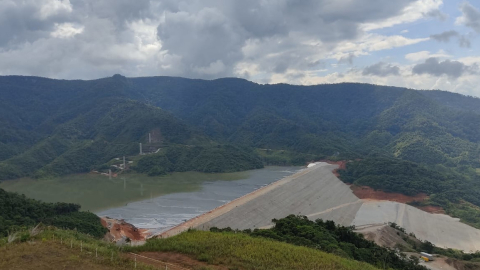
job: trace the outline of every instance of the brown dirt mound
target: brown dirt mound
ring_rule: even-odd
[[[350,187],[355,195],[360,199],[371,200],[384,200],[397,202],[401,203],[422,202],[429,198],[427,195],[423,193],[418,194],[414,196],[409,196],[399,193],[390,193],[379,190],[375,190],[372,188],[367,186],[363,186],[351,185]],[[415,207],[429,213],[438,214],[446,214],[443,208],[436,206],[413,206]]]
[[[441,207],[437,206],[415,206],[418,208],[424,211],[435,214],[446,214],[445,210]]]
[[[394,202],[404,203],[415,202],[413,201],[422,202],[429,197],[425,194],[419,194],[415,196],[408,196],[403,194],[397,193],[389,193],[379,190],[374,190],[373,188],[366,186],[360,186],[352,185],[351,188],[353,192],[357,197],[361,199],[381,200],[396,201]]]
[[[133,241],[143,241],[147,239],[148,233],[148,229],[139,229],[131,224],[127,223],[123,220],[110,219],[106,217],[102,217],[101,220],[103,226],[108,229],[111,237],[115,241],[121,240],[122,238],[127,237]]]

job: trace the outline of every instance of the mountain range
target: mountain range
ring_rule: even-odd
[[[236,78],[226,78],[209,81],[170,77],[127,78],[117,74],[112,77],[89,81],[75,80],[57,80],[35,77],[11,76],[0,77],[0,179],[12,179],[25,176],[74,173],[88,171],[118,156],[137,154],[139,142],[147,143],[149,130],[160,129],[163,143],[167,145],[232,145],[263,156],[266,163],[282,163],[270,154],[280,150],[297,157],[296,163],[322,158],[351,159],[378,155],[427,164],[443,164],[450,167],[465,165],[479,167],[480,145],[480,99],[442,91],[419,91],[402,88],[350,83],[328,85],[300,86],[282,84],[263,85]]]

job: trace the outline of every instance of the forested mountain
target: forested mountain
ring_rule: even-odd
[[[169,77],[131,78],[116,75],[110,78],[88,81],[70,81],[18,76],[0,76],[0,179],[11,179],[31,175],[63,174],[88,171],[118,156],[138,153],[138,142],[147,142],[148,132],[155,129],[161,130],[163,145],[186,145],[204,147],[215,145],[237,145],[225,148],[235,152],[237,157],[256,159],[252,149],[282,150],[296,157],[297,162],[307,162],[311,157],[349,159],[377,156],[401,159],[431,165],[440,164],[453,168],[462,165],[480,167],[480,113],[476,106],[480,99],[439,91],[417,91],[402,88],[350,83],[311,86],[275,85],[261,85],[241,79],[229,78],[208,81]],[[244,163],[255,167],[256,161]],[[200,165],[189,165],[193,170]]]

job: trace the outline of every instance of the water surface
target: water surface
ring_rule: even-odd
[[[110,179],[108,177],[96,174],[79,174],[47,179],[31,179],[27,178],[1,182],[0,187],[8,191],[24,194],[28,197],[47,202],[67,202],[80,204],[82,209],[94,212],[101,216],[108,216],[112,218],[123,219],[141,228],[150,228],[161,230],[173,226],[217,207],[298,171],[301,167],[267,167],[262,169],[241,172],[213,174],[209,173],[190,172],[174,173],[170,175],[158,177],[151,177],[139,174],[128,174]]]
[[[138,201],[167,194],[183,192],[190,192],[200,190],[202,183],[221,180],[226,181],[233,181],[248,178],[249,172],[224,173],[216,174],[193,172],[182,172],[160,177],[151,177],[140,174],[128,174],[115,178],[109,179],[109,177],[96,174],[79,174],[47,179],[31,179],[27,178],[16,180],[0,182],[0,187],[8,191],[24,194],[28,197],[47,202],[63,202],[76,203],[81,205],[83,210],[95,212],[124,205],[130,202]]]
[[[154,198],[130,203],[124,206],[110,209],[96,213],[99,215],[118,219],[122,219],[140,228],[145,228],[154,229],[158,232],[174,226],[203,213],[209,211],[230,201],[294,173],[300,169],[299,167],[268,167],[263,169],[246,171],[242,179],[224,181],[227,180],[206,181],[201,184],[201,188],[195,191],[175,193],[161,196]]]

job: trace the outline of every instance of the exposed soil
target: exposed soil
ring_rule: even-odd
[[[111,219],[107,217],[102,217],[101,220],[102,225],[110,231],[106,238],[116,242],[117,241],[124,240],[128,238],[133,241],[145,241],[149,234],[149,229],[141,229],[137,228],[131,224],[127,223],[123,220]]]
[[[402,238],[408,237],[416,241],[420,244],[420,242],[402,232],[398,231],[395,229],[387,225],[375,225],[377,226],[372,226],[356,230],[356,232],[364,235],[365,239],[372,241],[379,245],[384,247],[393,248],[397,247],[397,245],[401,245],[408,248],[409,244]]]
[[[136,260],[145,264],[154,266],[159,267],[163,270],[165,266],[172,270],[195,269],[200,269],[204,268],[220,270],[228,270],[229,268],[224,266],[214,265],[209,264],[205,262],[199,261],[188,256],[184,254],[171,252],[143,252],[138,254],[141,256],[136,256],[133,254],[126,254],[125,256],[131,259],[137,258]]]
[[[437,206],[414,206],[417,208],[429,213],[438,214],[446,214],[445,210],[441,207]]]
[[[351,188],[353,192],[358,198],[363,199],[380,200],[384,200],[393,201],[401,203],[408,203],[416,201],[421,202],[429,197],[425,194],[419,194],[415,196],[408,196],[403,194],[397,193],[390,193],[379,190],[374,190],[373,188],[366,186],[362,186],[352,185]]]
[[[421,193],[414,196],[408,196],[403,194],[397,193],[392,193],[386,192],[379,190],[375,190],[372,188],[367,186],[363,186],[351,185],[350,187],[355,195],[360,199],[369,200],[384,200],[397,202],[401,203],[422,202],[429,198],[426,194]],[[415,207],[429,213],[436,214],[445,214],[445,210],[443,208],[436,206],[413,206]]]
[[[460,261],[455,259],[449,258],[445,259],[445,261],[447,264],[457,270],[471,270],[480,269],[480,263],[476,262]]]

